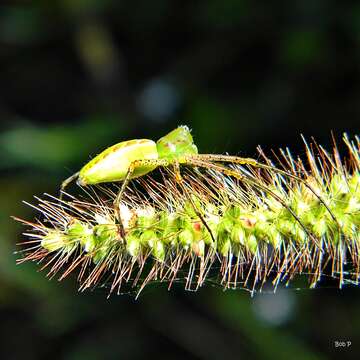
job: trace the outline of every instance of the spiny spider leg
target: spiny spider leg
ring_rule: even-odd
[[[316,193],[316,192],[304,179],[289,172],[281,169],[279,169],[274,166],[263,164],[252,158],[245,158],[234,156],[229,155],[209,154],[197,154],[186,157],[188,158],[203,161],[216,162],[230,162],[238,164],[247,165],[251,165],[255,167],[261,168],[273,171],[298,181],[311,191],[314,195],[319,201],[326,209],[332,218],[337,224],[340,230],[341,227],[336,217],[331,210],[322,197]]]
[[[177,160],[174,164],[175,179],[178,184],[180,185],[189,201],[195,213],[199,218],[209,233],[213,242],[215,243],[215,238],[209,226],[202,215],[197,208],[196,205],[191,197],[191,196],[188,191],[184,185],[184,180],[181,174],[180,169],[180,164]]]
[[[63,192],[63,191],[68,185],[70,183],[76,178],[78,177],[80,172],[78,171],[66,179],[61,183],[60,194],[60,200],[62,200]]]
[[[61,190],[62,190],[70,183],[76,178],[78,177],[80,172],[79,171],[75,173],[63,181],[61,185]]]
[[[164,166],[164,167],[168,166],[168,161],[161,159],[145,159],[141,160],[136,160],[131,163],[129,167],[125,178],[122,183],[120,190],[117,195],[113,203],[115,215],[115,220],[119,227],[120,237],[124,238],[126,234],[124,226],[121,218],[120,209],[120,205],[123,194],[129,182],[132,178],[133,173],[137,168],[145,166],[156,166],[154,167]]]
[[[322,251],[323,251],[319,244],[318,240],[311,234],[309,232],[299,218],[291,208],[275,193],[269,188],[265,185],[256,182],[247,178],[236,171],[215,163],[207,162],[201,160],[197,160],[193,157],[188,156],[181,159],[181,163],[185,165],[196,166],[209,169],[213,169],[235,178],[242,181],[243,180],[263,190],[270,195],[275,199],[283,206],[284,206],[299,224],[303,229],[308,236],[313,239],[317,247]]]

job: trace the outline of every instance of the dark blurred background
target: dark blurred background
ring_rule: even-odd
[[[122,140],[139,137],[156,139],[180,124],[188,124],[201,151],[255,156],[258,143],[267,149],[289,146],[295,155],[304,153],[300,135],[313,136],[325,147],[331,147],[331,130],[339,140],[345,130],[351,136],[359,133],[360,105],[360,4],[356,2],[300,1],[277,2],[241,0],[176,1],[154,0],[118,1],[114,0],[2,1],[0,5],[0,170],[0,226],[0,359],[7,359],[223,359],[303,359],[356,358],[360,353],[360,289],[353,287],[338,288],[324,284],[313,290],[284,289],[274,295],[269,291],[251,298],[246,291],[226,291],[209,285],[196,293],[185,292],[180,284],[168,293],[165,286],[149,286],[136,302],[133,295],[114,296],[106,300],[106,290],[78,294],[74,278],[62,282],[48,281],[35,264],[16,265],[14,251],[24,229],[8,218],[13,215],[32,219],[36,213],[20,201],[34,201],[33,196],[44,192],[57,193],[60,182],[105,147]],[[345,349],[336,348],[334,341],[351,341],[352,345]]]

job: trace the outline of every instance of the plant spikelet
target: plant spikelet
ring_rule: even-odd
[[[252,291],[260,288],[267,282],[271,281],[275,289],[280,282],[286,284],[298,274],[306,274],[310,287],[314,287],[324,274],[337,279],[340,287],[347,282],[357,283],[359,277],[360,215],[360,173],[359,138],[350,141],[345,134],[344,140],[349,156],[342,160],[335,145],[332,154],[315,144],[311,147],[305,142],[307,159],[294,159],[288,150],[279,152],[276,169],[269,158],[259,149],[265,167],[228,163],[207,169],[181,168],[182,176],[181,182],[170,170],[162,170],[159,177],[153,174],[137,179],[127,188],[119,210],[127,236],[122,237],[115,216],[113,203],[117,190],[115,185],[93,187],[86,191],[86,195],[75,197],[68,194],[65,201],[49,195],[38,201],[37,208],[42,216],[34,222],[17,219],[31,228],[25,235],[30,239],[22,244],[24,256],[17,262],[34,261],[42,263],[42,269],[47,269],[50,277],[59,274],[61,280],[73,272],[77,273],[80,291],[103,285],[109,286],[109,293],[120,292],[132,286],[138,294],[147,284],[157,281],[166,282],[170,288],[174,282],[183,281],[187,290],[196,290],[209,280],[226,288],[244,288]]]

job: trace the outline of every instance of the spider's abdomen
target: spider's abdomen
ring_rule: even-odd
[[[122,181],[125,177],[131,163],[136,160],[154,159],[158,159],[158,153],[156,144],[154,141],[145,139],[141,139],[137,140],[131,140],[118,143],[104,150],[84,166],[80,171],[78,181],[80,185],[92,185],[105,182]],[[153,170],[157,166],[147,166],[137,167],[130,178],[135,178],[143,175]]]

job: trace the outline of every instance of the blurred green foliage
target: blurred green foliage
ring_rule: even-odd
[[[108,120],[104,115],[98,119],[90,119],[83,123],[73,126],[56,125],[44,128],[38,125],[36,126],[30,123],[18,125],[0,134],[0,151],[4,156],[4,160],[0,165],[3,169],[16,168],[21,166],[50,171],[55,171],[63,173],[66,166],[70,166],[88,158],[92,150],[97,148],[100,150],[107,145],[108,140],[115,131],[121,134],[122,127],[121,122]],[[102,126],[103,122],[107,122],[107,126]]]

